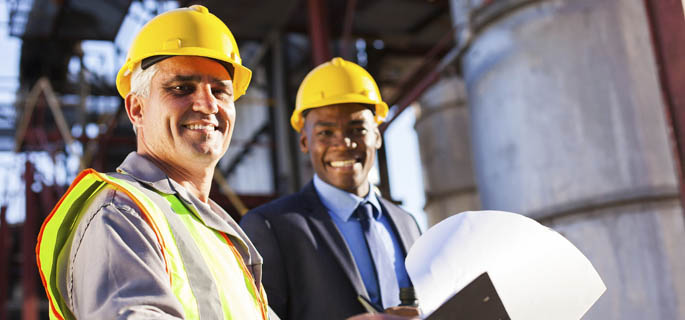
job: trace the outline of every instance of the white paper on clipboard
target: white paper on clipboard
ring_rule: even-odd
[[[574,245],[558,233],[527,217],[514,213],[498,211],[470,211],[451,216],[426,231],[412,246],[406,259],[406,267],[415,289],[421,307],[425,315],[430,314],[450,297],[484,272],[488,273],[511,319],[546,319],[579,320],[605,291],[606,287],[590,262]]]

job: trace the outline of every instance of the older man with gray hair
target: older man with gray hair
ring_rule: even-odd
[[[37,253],[40,271],[50,304],[50,317],[60,319],[149,319],[267,319],[276,316],[269,311],[261,279],[262,258],[235,221],[209,197],[215,166],[228,149],[235,122],[235,100],[244,94],[252,73],[242,65],[237,45],[229,29],[203,6],[196,5],[163,13],[146,24],[138,34],[117,77],[117,88],[125,101],[127,114],[136,131],[137,151],[131,153],[117,169],[117,173],[105,174],[90,169],[81,173],[44,223],[38,241]]]

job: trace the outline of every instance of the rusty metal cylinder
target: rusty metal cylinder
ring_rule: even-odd
[[[583,319],[685,319],[685,225],[682,206],[678,198],[678,180],[670,143],[646,11],[642,0],[501,0],[492,2],[484,9],[474,11],[470,21],[473,32],[472,41],[460,60],[469,100],[475,175],[483,208],[511,211],[527,215],[561,232],[584,253],[598,270],[608,289]]]

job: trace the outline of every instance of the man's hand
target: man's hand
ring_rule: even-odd
[[[386,309],[384,313],[379,313],[373,314],[369,313],[361,314],[348,318],[347,320],[405,320],[409,319],[416,320],[420,319],[419,317],[420,313],[419,309],[415,307],[397,306]]]
[[[415,307],[403,306],[394,306],[396,307],[391,307],[386,309],[384,312],[385,314],[389,314],[406,317],[407,318],[412,318],[417,317],[417,319],[420,315],[420,311],[419,308]]]
[[[410,318],[402,316],[398,316],[390,314],[382,313],[377,313],[373,314],[369,313],[364,313],[366,314],[360,314],[346,319],[349,320],[405,320],[409,319],[416,320],[421,319],[417,317],[411,318]]]

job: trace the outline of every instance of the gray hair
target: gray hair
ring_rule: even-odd
[[[154,76],[158,70],[157,65],[152,65],[146,69],[142,69],[139,62],[134,69],[130,78],[130,93],[136,94],[144,98],[149,97],[152,80]],[[135,126],[136,125],[132,125],[134,133],[137,135],[137,130]]]
[[[141,68],[140,62],[134,69],[131,76],[130,81],[130,92],[135,93],[145,98],[149,97],[152,79],[158,70],[157,65],[154,64],[145,69]]]

